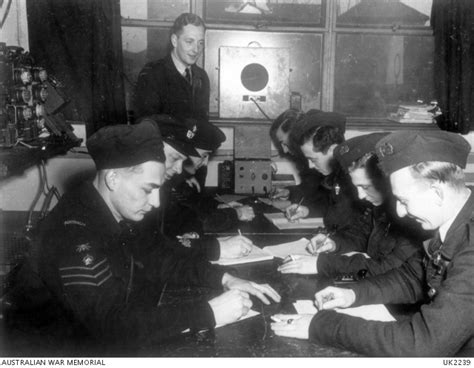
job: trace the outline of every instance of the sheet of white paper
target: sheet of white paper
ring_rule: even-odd
[[[317,218],[303,218],[293,222],[291,222],[287,219],[283,213],[267,213],[263,215],[271,222],[280,230],[293,229],[314,229],[318,227],[324,227],[323,219],[319,217]]]
[[[240,319],[236,321],[231,323],[236,323],[247,319],[255,316],[260,315],[260,312],[255,311],[251,309],[250,309],[248,313],[244,316],[240,318]],[[220,324],[222,325],[218,325],[214,328],[218,328],[228,325],[226,324]],[[188,329],[183,330],[181,333],[186,333],[190,331],[189,327]]]
[[[262,249],[266,251],[274,256],[274,257],[283,258],[291,254],[296,255],[296,254],[311,255],[306,249],[309,242],[308,238],[302,238],[296,241],[295,241],[272,246],[267,246]]]
[[[395,319],[383,304],[375,304],[373,305],[366,305],[358,307],[341,309],[336,309],[336,312],[363,318],[367,320],[380,321],[386,322],[395,321]]]
[[[317,313],[317,309],[314,304],[315,303],[311,300],[298,300],[293,304],[298,314],[315,314]]]
[[[213,264],[216,264],[224,266],[229,265],[243,264],[248,263],[262,261],[269,260],[273,259],[273,255],[266,251],[254,245],[251,252],[246,256],[239,258],[220,258],[219,260],[210,262]]]
[[[335,309],[336,312],[366,319],[366,320],[381,321],[386,322],[395,321],[395,319],[390,313],[386,307],[382,304],[375,304],[373,305],[366,305],[358,307],[341,309]],[[293,304],[298,314],[314,314],[318,311],[312,300],[298,300]]]
[[[240,319],[232,323],[234,323],[239,322],[244,320],[255,316],[260,315],[260,312],[255,311],[251,309],[250,309],[248,313],[244,316],[240,318]],[[227,324],[222,324],[224,325],[218,325],[214,328],[219,328],[224,326]]]

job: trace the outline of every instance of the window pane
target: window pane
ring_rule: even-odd
[[[388,117],[390,113],[396,112],[399,104],[416,104],[417,100],[422,100],[427,104],[434,98],[433,81],[433,53],[434,43],[432,37],[422,36],[363,35],[359,34],[338,34],[336,42],[335,88],[335,110],[352,116],[371,117]]]
[[[219,47],[224,46],[246,47],[250,44],[257,47],[276,48],[289,48],[289,63],[290,67],[289,78],[289,90],[297,96],[301,95],[301,106],[305,111],[311,108],[320,108],[322,78],[321,74],[322,60],[322,34],[266,32],[236,31],[229,31],[207,30],[206,34],[205,67],[210,79],[211,88],[210,103],[210,113],[218,114],[219,68]],[[281,111],[288,107],[282,106]]]
[[[122,17],[133,19],[149,19],[167,21],[172,21],[179,15],[184,12],[190,12],[190,0],[120,0],[121,12]]]
[[[125,87],[127,108],[131,110],[131,100],[134,87],[139,73],[145,64],[150,61],[157,60],[166,56],[168,50],[169,40],[169,30],[164,28],[152,28],[126,27],[122,27],[122,40],[123,56],[125,79]]]
[[[275,25],[308,26],[322,26],[324,22],[324,16],[322,11],[324,7],[322,0],[285,0],[263,1],[244,1],[222,0],[205,0],[205,17],[207,22],[223,23],[227,22],[245,24],[258,24],[258,23]]]
[[[400,25],[404,27],[426,27],[431,26],[429,22],[431,11],[432,0],[337,0],[337,26],[343,26],[347,27],[352,26],[366,27],[387,26],[395,26]]]

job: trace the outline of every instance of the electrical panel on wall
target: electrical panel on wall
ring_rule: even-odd
[[[271,189],[271,162],[266,160],[243,160],[235,159],[235,176],[234,181],[235,185],[234,189],[235,193],[242,194],[249,194],[253,195],[260,194],[268,194]]]
[[[269,136],[269,126],[265,125],[242,125],[234,127],[234,155],[235,159],[234,192],[242,194],[267,194],[271,189],[271,148]]]
[[[0,112],[0,146],[10,147],[14,145],[18,140],[25,141],[30,141],[38,137],[45,124],[44,115],[45,117],[44,104],[48,95],[48,89],[46,84],[48,76],[46,70],[39,66],[34,65],[32,58],[22,48],[14,46],[8,46],[4,43],[0,43],[0,95],[1,99]]]
[[[81,140],[74,135],[73,129],[65,120],[63,116],[57,113],[60,108],[67,104],[68,100],[57,88],[60,84],[53,76],[49,75],[44,67],[37,65],[31,55],[18,46],[8,46],[0,41],[0,147],[10,147],[20,144],[30,147],[35,145],[42,146],[44,142],[39,142],[43,138],[56,138],[60,141],[67,141],[73,145],[79,145]]]
[[[290,99],[289,84],[289,48],[241,47],[230,47],[224,46],[219,48],[219,118],[237,118],[264,119],[265,117],[261,110],[272,119],[276,118],[281,112],[289,108]]]

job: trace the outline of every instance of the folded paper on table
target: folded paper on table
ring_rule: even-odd
[[[216,264],[224,266],[229,265],[243,264],[248,263],[262,261],[269,260],[273,259],[273,255],[262,249],[254,245],[251,252],[246,256],[239,258],[221,258],[216,261],[211,261],[212,264]]]
[[[250,309],[248,313],[244,316],[234,322],[230,323],[230,324],[242,321],[255,316],[260,315],[260,312],[255,311],[251,309]],[[219,324],[221,325],[216,325],[215,328],[219,328],[227,325],[229,324]],[[181,333],[186,333],[190,331],[189,327],[188,329],[183,330]]]
[[[394,317],[390,313],[386,307],[382,304],[376,304],[372,305],[365,305],[357,307],[351,308],[336,308],[335,310],[336,312],[362,318],[366,320],[378,321],[387,322],[396,321]],[[317,309],[314,304],[313,300],[298,300],[293,304],[298,314],[313,314],[317,313]]]
[[[324,225],[322,217],[314,218],[302,218],[295,221],[291,222],[287,219],[283,213],[267,213],[263,215],[271,222],[280,230],[295,229],[314,229],[318,227],[323,227]]]
[[[291,254],[295,255],[297,254],[310,255],[306,248],[309,242],[309,240],[305,238],[302,238],[296,241],[295,241],[272,246],[267,246],[262,249],[266,251],[276,257],[280,258],[284,258]]]

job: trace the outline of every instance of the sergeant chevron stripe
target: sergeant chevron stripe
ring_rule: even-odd
[[[64,286],[79,285],[100,286],[110,278],[113,277],[106,257],[104,259],[92,267],[77,266],[69,267],[65,267],[59,268],[61,278],[63,282]]]

